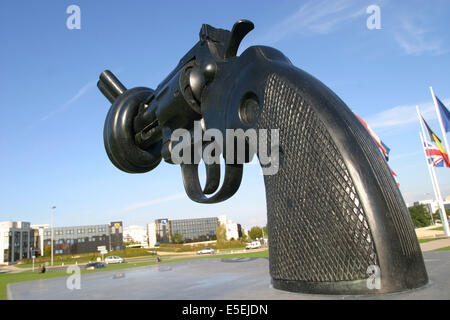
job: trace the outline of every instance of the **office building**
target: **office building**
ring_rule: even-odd
[[[147,232],[143,226],[131,225],[133,226],[125,227],[123,229],[123,234],[124,242],[129,243],[133,245],[136,245],[147,246],[148,242],[147,236]]]
[[[32,245],[33,241],[33,231],[30,227],[30,223],[21,221],[16,222],[14,221],[8,221],[6,222],[0,222],[0,264],[9,264],[14,263],[22,259],[31,257],[33,253],[33,249]]]
[[[97,247],[101,246],[105,246],[108,251],[117,250],[124,248],[123,243],[123,226],[121,220],[108,224],[65,227],[57,227],[53,228],[54,255],[85,253],[98,252]],[[43,244],[44,250],[51,246],[51,228],[45,228],[43,231]]]
[[[224,224],[226,228],[226,236],[229,241],[231,238],[238,239],[242,236],[242,229],[240,225],[227,219],[224,214],[219,217],[198,218],[190,219],[169,220],[168,218],[158,219],[152,222],[147,225],[147,235],[149,247],[153,247],[158,243],[174,243],[176,234],[180,235],[183,242],[186,243],[206,241],[217,240],[216,231],[220,223]]]

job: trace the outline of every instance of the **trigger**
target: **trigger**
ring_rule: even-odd
[[[238,20],[234,25],[232,29],[231,33],[225,54],[225,59],[235,57],[237,53],[240,44],[242,40],[250,31],[254,29],[254,25],[251,21],[247,20]]]

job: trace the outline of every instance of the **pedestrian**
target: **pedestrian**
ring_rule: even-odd
[[[161,262],[161,259],[158,253],[157,252],[156,258],[157,256],[157,261],[158,263]]]

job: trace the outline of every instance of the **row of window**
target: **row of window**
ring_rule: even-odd
[[[106,232],[106,228],[88,228],[87,231],[87,233]],[[55,230],[54,233],[54,235],[64,235],[64,230]],[[65,234],[74,234],[75,229],[67,229],[69,230],[65,230]],[[84,234],[86,230],[87,229],[77,229],[77,234]],[[48,236],[50,236],[51,235],[51,231],[45,231],[45,235]]]
[[[54,239],[54,243],[57,244],[63,244],[65,243],[70,244],[74,244],[76,239],[77,244],[78,243],[91,242],[95,242],[96,240],[95,238],[91,237],[91,238],[84,239],[86,238],[73,239],[69,239],[61,240],[63,239],[55,240]],[[102,236],[98,239],[99,241],[104,240]],[[50,240],[47,240],[47,243],[50,244]]]

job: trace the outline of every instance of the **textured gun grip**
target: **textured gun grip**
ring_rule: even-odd
[[[427,283],[428,279],[422,255],[408,210],[387,164],[370,136],[349,108],[329,89],[317,80],[297,69],[285,77],[274,74],[268,76],[265,83],[263,109],[257,123],[256,128],[279,129],[280,149],[280,167],[277,174],[265,176],[269,239],[270,271],[274,287],[282,290],[329,294],[362,294],[396,292],[419,287]],[[378,269],[376,274],[370,273]]]

